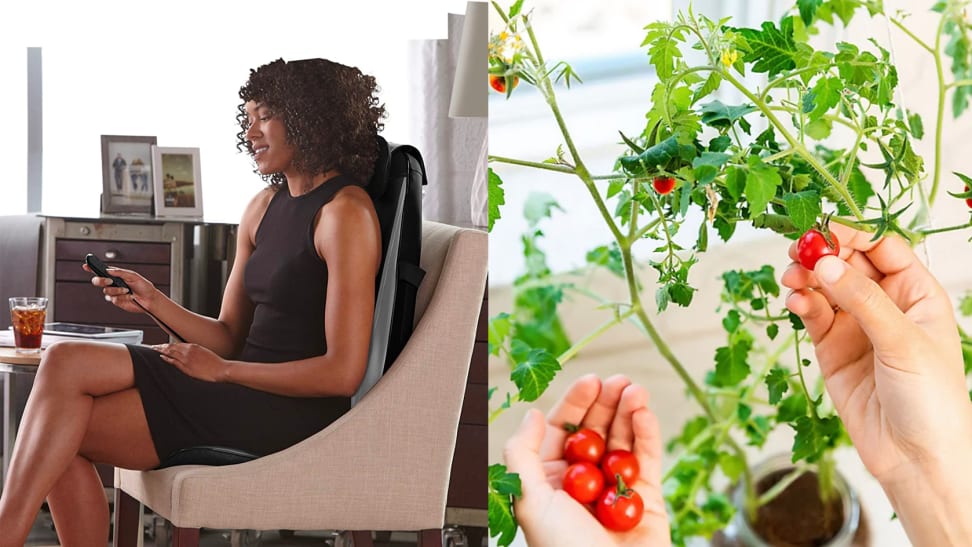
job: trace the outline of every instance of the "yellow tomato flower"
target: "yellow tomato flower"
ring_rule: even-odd
[[[722,64],[728,68],[732,66],[739,58],[739,53],[734,49],[727,49],[722,52],[721,56],[721,60]]]

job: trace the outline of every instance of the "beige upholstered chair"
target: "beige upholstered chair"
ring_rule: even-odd
[[[487,237],[485,233],[426,221],[423,226],[422,268],[427,272],[418,293],[415,330],[403,351],[383,378],[345,415],[318,434],[288,449],[243,464],[215,467],[190,465],[145,472],[116,470],[115,545],[133,545],[141,532],[139,501],[176,526],[173,545],[198,545],[199,528],[277,530],[350,530],[356,547],[372,545],[370,531],[417,531],[420,545],[440,545],[450,473],[464,391],[487,272]]]

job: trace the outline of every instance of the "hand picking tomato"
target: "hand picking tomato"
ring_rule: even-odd
[[[653,183],[654,188],[659,194],[664,195],[668,194],[675,188],[675,178],[668,176],[660,176],[654,178]]]
[[[566,439],[564,447],[564,459],[570,464],[583,461],[598,465],[605,452],[605,441],[596,431],[586,428],[582,428],[572,432]],[[577,426],[568,426],[569,431],[575,429]]]
[[[595,464],[588,462],[579,462],[569,466],[566,471],[563,478],[563,490],[580,503],[587,504],[596,500],[601,493],[604,487],[604,479],[602,474]]]
[[[607,452],[601,461],[600,467],[603,472],[606,485],[614,485],[618,483],[617,477],[620,476],[624,483],[628,484],[632,484],[638,479],[640,471],[639,463],[635,455],[631,451],[618,449]]]
[[[831,255],[837,256],[839,252],[840,248],[839,242],[835,234],[831,233],[825,234],[817,229],[811,229],[802,235],[798,241],[797,246],[797,250],[799,261],[803,267],[809,270],[813,269],[818,260],[824,256]]]
[[[488,77],[490,86],[499,93],[506,94],[506,78],[500,75],[490,74]],[[515,89],[519,81],[519,76],[513,76],[511,89]]]
[[[640,495],[635,491],[627,487],[623,481],[612,488],[606,488],[596,501],[595,514],[599,522],[608,529],[621,532],[631,530],[639,524],[644,512],[644,504]]]

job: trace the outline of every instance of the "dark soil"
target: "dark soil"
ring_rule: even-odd
[[[842,501],[837,497],[825,506],[820,500],[816,473],[807,473],[802,475],[773,500],[759,509],[756,523],[752,528],[768,544],[777,547],[817,547],[825,544],[834,537],[844,523]],[[790,470],[784,469],[764,477],[757,485],[757,492],[761,495],[787,474]],[[863,511],[860,516],[859,527],[853,543],[856,547],[869,545],[869,535]],[[727,547],[739,545],[734,539],[726,537],[719,531],[713,536],[712,545]]]

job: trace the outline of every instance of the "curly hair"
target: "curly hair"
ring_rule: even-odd
[[[370,181],[378,155],[377,135],[384,128],[380,120],[385,117],[385,109],[377,97],[378,88],[374,77],[363,73],[357,68],[318,58],[286,62],[281,58],[252,70],[248,80],[240,89],[237,119],[241,129],[237,136],[237,150],[252,154],[253,150],[245,135],[249,127],[245,105],[249,101],[261,102],[285,125],[287,142],[295,148],[294,168],[308,173],[319,174],[334,169],[357,180],[363,186]],[[260,174],[264,180],[276,189],[286,182],[284,173]]]

